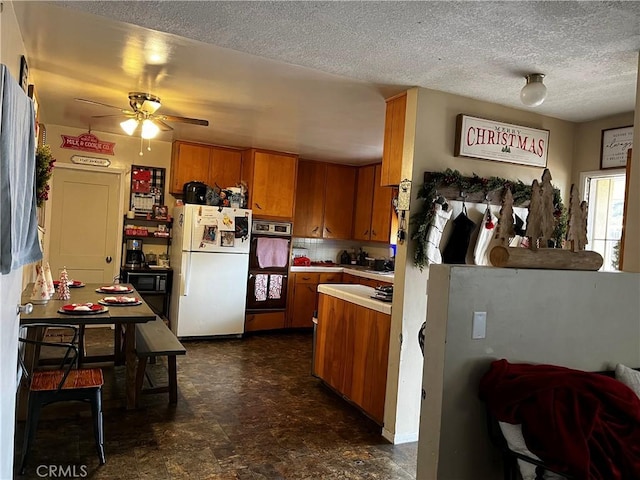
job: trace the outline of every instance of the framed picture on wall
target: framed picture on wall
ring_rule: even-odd
[[[29,71],[27,61],[25,55],[21,56],[20,69],[20,73],[19,84],[26,94],[28,90],[28,81]]]
[[[603,130],[601,144],[601,160],[600,169],[622,168],[626,167],[628,152],[632,147],[633,143],[633,125],[623,127]]]

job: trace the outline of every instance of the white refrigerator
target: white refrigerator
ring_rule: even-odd
[[[173,208],[172,244],[170,250],[170,261],[174,271],[170,309],[171,328],[177,337],[205,337],[243,334],[244,328],[251,219],[251,210],[243,209],[189,204]]]

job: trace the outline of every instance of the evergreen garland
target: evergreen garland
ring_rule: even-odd
[[[36,152],[36,167],[35,171],[36,179],[36,194],[37,206],[41,207],[48,198],[50,187],[48,183],[51,177],[56,160],[53,156],[49,145],[42,145],[37,147]]]
[[[424,200],[424,205],[421,211],[412,216],[412,222],[414,229],[411,239],[418,240],[414,257],[414,264],[422,270],[427,264],[427,236],[430,223],[435,213],[435,203],[438,187],[454,187],[467,193],[488,192],[509,188],[512,193],[514,205],[522,205],[531,198],[531,186],[524,184],[521,180],[513,181],[498,177],[483,178],[475,174],[471,177],[466,177],[456,170],[447,169],[443,172],[437,172],[429,173],[428,179],[418,192],[418,198]],[[556,224],[553,237],[557,246],[561,246],[566,234],[567,224],[567,212],[562,201],[560,190],[554,186],[554,200]]]

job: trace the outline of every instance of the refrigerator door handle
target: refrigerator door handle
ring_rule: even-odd
[[[181,296],[188,296],[190,283],[191,255],[189,255],[185,262],[185,267],[181,276]]]

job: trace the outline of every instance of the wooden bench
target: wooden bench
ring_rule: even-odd
[[[171,404],[177,403],[177,368],[176,355],[186,355],[186,350],[170,329],[165,324],[161,318],[156,317],[157,320],[136,325],[136,352],[138,359],[138,363],[136,375],[136,402],[138,402],[142,393],[162,393],[169,392],[169,400]],[[147,363],[150,358],[154,359],[160,356],[167,356],[169,381],[167,386],[154,386],[149,378],[150,388],[143,389],[143,385]]]

